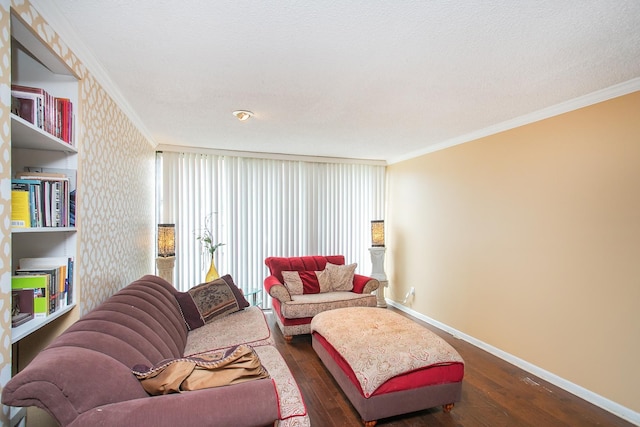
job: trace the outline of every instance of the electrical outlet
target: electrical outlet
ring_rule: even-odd
[[[410,294],[411,296],[415,296],[415,289],[416,288],[412,287],[410,289]]]

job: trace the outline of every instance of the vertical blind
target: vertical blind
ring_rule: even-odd
[[[182,291],[203,282],[210,261],[197,238],[205,226],[210,227],[217,242],[225,243],[215,253],[216,268],[221,275],[230,274],[238,286],[246,293],[262,289],[263,280],[269,274],[263,260],[268,256],[344,255],[347,263],[358,263],[357,274],[371,274],[371,262],[368,250],[371,244],[370,220],[383,219],[385,195],[385,167],[378,165],[263,159],[195,153],[159,152],[157,158],[158,223],[176,223],[176,263],[174,284]],[[270,308],[270,301],[263,297],[262,308]]]

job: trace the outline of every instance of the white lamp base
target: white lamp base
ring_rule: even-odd
[[[175,261],[175,256],[168,257],[156,257],[156,264],[158,272],[158,276],[164,279],[173,285],[173,277]]]
[[[378,280],[380,284],[376,292],[377,300],[377,307],[382,308],[386,308],[387,306],[384,294],[384,288],[389,285],[384,270],[384,260],[386,248],[384,247],[371,247],[369,250],[371,255],[372,267],[372,272],[370,276]]]

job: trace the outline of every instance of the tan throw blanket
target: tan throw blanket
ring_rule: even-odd
[[[353,307],[326,311],[315,316],[310,325],[311,331],[321,334],[343,357],[353,370],[360,384],[365,398],[369,398],[379,386],[395,376],[421,368],[454,363],[463,361],[457,351],[441,338],[424,327],[398,314],[385,309],[366,307]]]
[[[250,346],[242,345],[227,350],[196,356],[165,360],[153,367],[148,367],[144,365],[137,365],[133,367],[132,372],[140,381],[144,389],[151,395],[159,395],[236,384],[257,379],[269,378],[269,375],[262,365],[258,356]]]

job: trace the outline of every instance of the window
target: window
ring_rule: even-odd
[[[368,249],[370,245],[370,220],[383,219],[385,194],[385,166],[356,163],[329,163],[293,160],[262,159],[194,153],[158,152],[158,223],[176,223],[176,263],[174,284],[183,291],[203,281],[210,261],[195,237],[209,224],[218,241],[224,243],[216,252],[216,266],[220,274],[230,274],[245,293],[261,289],[268,272],[263,260],[269,256],[290,256],[343,254],[348,263],[357,262],[359,274],[371,274],[371,264]],[[270,301],[263,297],[263,307],[270,307]]]

